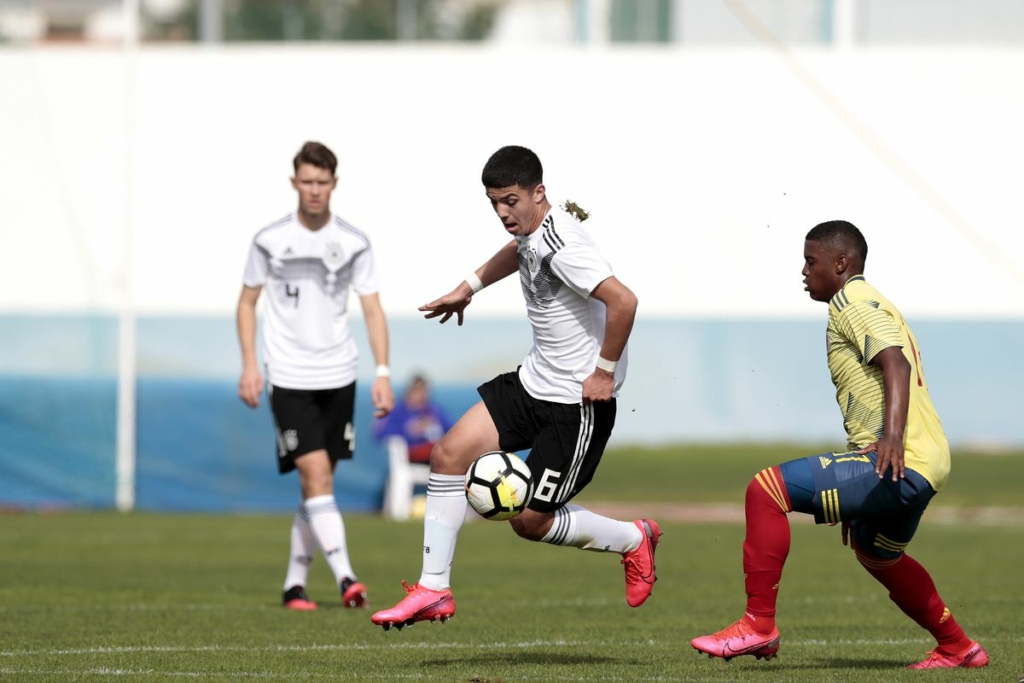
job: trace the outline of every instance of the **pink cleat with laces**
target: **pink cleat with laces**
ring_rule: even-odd
[[[725,629],[715,633],[693,639],[690,646],[712,657],[719,657],[727,661],[737,656],[751,655],[758,659],[770,660],[777,655],[780,645],[780,636],[777,628],[773,628],[771,633],[766,635],[757,632],[746,618],[742,618]]]
[[[643,519],[632,522],[639,528],[643,537],[639,546],[634,550],[623,553],[622,563],[625,569],[627,603],[632,607],[637,607],[643,604],[651,594],[654,584],[657,579],[655,571],[655,551],[660,541],[661,533],[659,526],[653,519]]]
[[[426,621],[446,623],[455,613],[455,603],[450,588],[439,590],[432,590],[421,586],[417,583],[411,586],[402,580],[402,585],[407,594],[397,605],[390,609],[380,611],[372,615],[371,620],[374,624],[381,625],[386,632],[393,626],[399,630],[420,621]]]
[[[959,653],[951,654],[940,652],[939,648],[934,649],[928,653],[928,657],[924,660],[908,666],[907,668],[916,670],[950,668],[971,668],[984,667],[989,664],[989,658],[986,651],[977,642],[973,641],[968,647]]]

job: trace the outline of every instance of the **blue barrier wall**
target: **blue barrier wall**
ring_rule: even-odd
[[[114,380],[28,376],[0,376],[0,507],[110,507],[114,504],[116,435],[116,384]]]
[[[143,378],[138,385],[138,433],[137,508],[149,510],[245,511],[293,509],[299,503],[299,489],[296,474],[278,475],[276,443],[270,410],[265,399],[257,409],[250,409],[239,400],[235,383],[227,381],[186,381]],[[367,381],[357,385],[355,458],[337,465],[335,491],[341,506],[349,510],[380,510],[387,468],[387,453],[372,436],[372,409]],[[456,417],[476,400],[475,387],[437,387],[434,397]]]
[[[136,509],[158,511],[202,511],[225,512],[278,511],[293,509],[299,500],[297,475],[277,473],[275,434],[266,400],[254,411],[238,401],[235,383],[225,380],[178,380],[141,377],[137,386]],[[0,508],[109,508],[115,506],[116,384],[114,379],[60,379],[41,377],[1,377],[0,386]],[[372,409],[367,385],[357,391],[356,458],[338,464],[335,492],[343,509],[368,511],[380,509],[387,470],[387,453],[372,436]],[[476,400],[475,386],[435,388],[436,398],[456,417]]]
[[[730,441],[795,442],[843,445],[842,425],[824,358],[824,321],[807,320],[644,320],[637,323],[631,343],[630,367],[612,445]],[[274,434],[268,406],[250,410],[237,399],[238,352],[232,320],[225,318],[192,319],[143,318],[138,321],[137,448],[137,507],[146,510],[273,511],[293,509],[299,499],[295,475],[277,475]],[[114,506],[116,431],[116,320],[109,317],[0,317],[0,507],[110,507]],[[1024,321],[923,321],[912,322],[921,345],[928,383],[952,444],[1024,446],[1024,421],[1020,420],[1024,365],[1006,362],[1024,347]],[[455,418],[477,399],[475,386],[498,372],[514,369],[529,346],[529,329],[521,319],[468,320],[463,328],[402,319],[391,322],[392,352],[396,394],[411,371],[424,369],[434,381],[434,396]],[[336,490],[341,507],[351,510],[379,509],[386,473],[386,455],[371,435],[370,379],[363,377],[357,387],[357,458],[339,466]],[[365,333],[357,329],[356,340],[365,345]]]

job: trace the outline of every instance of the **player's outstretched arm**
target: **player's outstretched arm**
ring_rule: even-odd
[[[611,399],[614,388],[614,370],[600,367],[609,361],[613,364],[618,362],[624,350],[633,326],[638,301],[633,292],[612,275],[603,281],[592,291],[591,296],[606,305],[606,322],[604,339],[600,353],[599,364],[583,384],[583,401],[606,401]]]
[[[473,291],[468,282],[464,281],[453,290],[440,298],[420,306],[418,310],[426,313],[424,317],[428,319],[441,317],[439,322],[443,324],[449,320],[453,315],[457,315],[457,323],[460,327],[463,323],[464,310],[471,303]]]
[[[441,317],[440,323],[446,323],[454,314],[457,318],[457,325],[462,326],[465,308],[471,303],[473,295],[485,287],[517,271],[518,267],[518,258],[515,240],[512,240],[494,255],[487,262],[449,293],[418,308],[418,310],[426,313],[425,319]]]
[[[256,350],[256,304],[262,288],[243,286],[238,303],[236,315],[236,324],[241,350],[243,370],[238,387],[239,398],[249,407],[254,408],[259,405],[260,396],[263,390],[263,378],[259,368]]]

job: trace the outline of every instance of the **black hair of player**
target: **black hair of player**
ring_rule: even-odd
[[[818,242],[831,248],[845,252],[849,257],[858,257],[861,263],[865,262],[868,252],[868,246],[865,238],[858,228],[850,222],[842,220],[834,220],[818,224],[807,233],[805,240]]]
[[[335,175],[337,166],[337,159],[334,153],[326,146],[321,143],[313,141],[309,141],[304,144],[298,153],[294,158],[293,163],[294,169],[297,173],[299,168],[302,164],[308,164],[319,168],[328,170],[332,175]]]
[[[539,158],[534,152],[527,148],[513,145],[503,147],[491,155],[484,167],[481,178],[483,185],[488,189],[504,188],[518,185],[525,189],[531,190],[543,181],[543,169]]]

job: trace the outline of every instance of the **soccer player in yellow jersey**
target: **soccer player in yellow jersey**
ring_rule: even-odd
[[[746,490],[745,506],[747,530],[742,552],[747,604],[744,616],[726,629],[690,641],[696,650],[727,660],[743,654],[771,660],[778,652],[781,640],[775,622],[777,592],[790,546],[789,511],[813,514],[817,523],[842,524],[843,545],[849,542],[862,566],[889,591],[889,597],[902,611],[936,638],[937,646],[924,660],[909,666],[913,669],[984,667],[989,657],[979,644],[966,636],[937,592],[930,574],[905,551],[931,498],[945,485],[950,469],[949,445],[927,390],[917,342],[899,311],[863,278],[867,244],[859,229],[844,220],[818,224],[807,234],[804,249],[804,282],[812,300],[828,302],[827,359],[848,438],[847,451],[801,458],[759,471]]]

